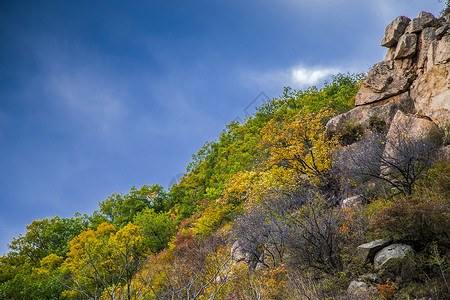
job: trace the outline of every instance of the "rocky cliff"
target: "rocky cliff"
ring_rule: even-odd
[[[398,128],[407,129],[406,136],[417,140],[439,135],[437,146],[442,145],[442,152],[450,158],[450,115],[450,14],[437,19],[431,13],[421,12],[417,18],[411,19],[401,16],[392,21],[386,28],[381,45],[388,48],[385,60],[374,65],[368,74],[355,98],[355,108],[346,113],[334,117],[327,124],[327,133],[340,135],[351,126],[359,126],[372,132],[377,124],[373,124],[374,120],[381,126],[384,137],[382,154],[378,157],[377,172],[383,174],[383,159],[395,158],[395,149],[399,144],[399,137],[403,134]],[[389,269],[403,281],[407,280],[408,272],[412,273],[411,258],[413,251],[411,246],[382,239],[358,246],[356,254],[363,261],[370,263],[378,273],[366,274],[352,281],[348,288],[349,299],[372,299],[380,294],[375,287],[380,284],[379,275]],[[371,148],[369,135],[363,135],[361,140],[355,139],[345,148],[338,153],[338,160],[352,161],[348,157],[356,154],[358,148],[364,152],[362,156],[370,155],[363,151]],[[358,195],[342,201],[344,208],[362,204],[362,196]],[[370,145],[365,148],[360,146],[365,143]]]
[[[389,129],[392,122],[400,117],[394,118],[395,114],[403,113],[403,117],[415,122],[420,118],[424,126],[431,128],[437,127],[443,130],[448,129],[450,122],[450,15],[436,19],[431,13],[421,12],[417,18],[411,19],[401,16],[392,21],[386,28],[381,45],[388,48],[385,60],[374,65],[367,75],[356,97],[355,102],[356,107],[350,111],[334,118],[328,122],[326,130],[330,133],[339,132],[350,121],[368,127],[370,118],[375,117],[382,119]]]

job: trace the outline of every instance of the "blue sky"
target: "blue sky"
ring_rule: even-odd
[[[98,203],[114,192],[127,193],[131,187],[157,183],[166,187],[173,177],[184,171],[191,157],[206,141],[215,139],[229,121],[245,117],[244,108],[262,92],[271,97],[279,96],[284,86],[302,88],[320,84],[332,74],[340,72],[366,72],[374,64],[383,59],[386,49],[379,46],[386,25],[398,15],[415,17],[423,10],[438,14],[444,5],[436,0],[277,0],[263,0],[117,1],[16,1],[2,0],[0,6],[0,252],[5,252],[12,237],[24,232],[25,226],[34,220],[52,216],[71,217],[75,212],[92,213]]]

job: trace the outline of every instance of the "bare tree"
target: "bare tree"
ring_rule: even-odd
[[[341,151],[339,159],[340,161],[339,165],[346,177],[356,183],[361,183],[365,181],[369,178],[380,180],[388,184],[402,194],[410,196],[417,181],[431,165],[433,161],[435,151],[440,143],[438,132],[431,132],[431,135],[417,137],[410,134],[411,126],[408,122],[402,125],[392,125],[387,137],[377,132],[368,132],[360,142],[350,145],[343,151]]]
[[[184,245],[182,245],[175,250],[173,261],[164,264],[163,268],[158,270],[156,276],[165,279],[156,290],[152,290],[153,295],[149,299],[216,299],[221,293],[224,287],[230,282],[236,279],[231,263],[231,255],[224,240],[219,236],[212,236],[203,240],[201,240],[195,237]]]
[[[269,268],[274,268],[283,264],[292,265],[297,268],[312,269],[328,272],[338,271],[343,268],[342,254],[343,248],[348,239],[340,229],[343,223],[344,217],[339,208],[332,205],[323,198],[318,190],[310,186],[306,187],[300,187],[293,193],[279,192],[271,197],[262,200],[259,204],[243,214],[236,223],[234,230],[235,235],[244,246],[243,250],[252,254],[255,260]]]

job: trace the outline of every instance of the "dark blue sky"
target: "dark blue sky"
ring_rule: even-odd
[[[384,58],[385,50],[379,46],[386,25],[398,15],[416,17],[422,9],[437,14],[444,5],[436,0],[276,0],[258,0],[122,1],[16,1],[2,0],[0,7],[0,253],[6,251],[6,243],[19,234],[35,219],[55,216],[70,217],[76,212],[92,213],[98,203],[114,192],[127,193],[131,187],[157,183],[166,186],[174,176],[184,171],[191,157],[207,140],[214,140],[229,121],[245,117],[244,108],[262,91],[270,97],[278,96],[285,85],[300,88],[320,84],[332,74],[340,72],[363,72]]]

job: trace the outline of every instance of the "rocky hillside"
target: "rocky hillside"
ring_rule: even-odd
[[[437,19],[431,13],[421,12],[418,17],[411,20],[404,16],[400,16],[391,22],[386,28],[381,45],[388,48],[385,60],[373,66],[368,74],[356,96],[355,103],[355,108],[332,119],[327,125],[327,131],[332,132],[339,132],[348,121],[359,123],[368,128],[370,117],[375,116],[382,119],[389,127],[393,121],[398,122],[408,119],[420,123],[419,127],[432,129],[437,128],[448,131],[448,127],[450,123],[450,15]],[[394,118],[397,113],[398,117]]]
[[[449,139],[450,121],[450,15],[436,19],[431,13],[422,12],[413,20],[401,15],[387,26],[381,45],[388,48],[385,60],[374,65],[367,75],[355,97],[355,108],[331,118],[326,125],[326,136],[338,138],[343,146],[335,152],[336,169],[343,175],[340,193],[343,197],[340,202],[341,209],[365,214],[371,205],[364,205],[376,199],[391,197],[402,203],[384,206],[376,215],[375,220],[365,220],[383,229],[375,236],[382,237],[347,250],[353,256],[354,262],[347,265],[344,272],[348,275],[352,273],[351,269],[359,266],[348,286],[347,293],[336,297],[355,299],[394,299],[414,295],[430,295],[420,299],[450,299],[450,291],[440,257],[436,254],[435,258],[443,276],[439,280],[444,280],[443,294],[427,294],[426,288],[420,287],[423,282],[418,273],[425,272],[426,276],[433,277],[432,267],[421,269],[418,259],[430,258],[429,249],[439,244],[443,253],[448,253],[448,244],[433,241],[433,230],[423,232],[421,226],[436,226],[433,214],[428,214],[427,209],[437,209],[442,204],[447,207],[438,213],[448,210],[449,194],[443,194],[443,202],[433,207],[417,209],[418,204],[409,202],[415,197],[414,186],[419,175],[429,166],[429,161],[443,158],[448,163],[450,151]],[[250,270],[261,271],[264,267],[268,250],[255,253],[248,246],[249,238],[237,240],[232,247],[232,256],[237,265],[245,262]],[[388,186],[388,193],[401,193],[404,198],[393,196],[380,196],[380,191],[368,191]],[[450,176],[448,168],[443,170],[443,186],[448,188]],[[428,218],[424,225],[417,221],[404,220],[413,217],[409,215],[411,208],[418,219]],[[319,293],[304,291],[304,299],[320,298]],[[450,228],[444,224],[444,230],[438,230],[444,240],[448,238]],[[350,178],[355,186],[341,189]],[[408,291],[408,285],[416,287],[414,292]],[[411,201],[429,201],[423,198]],[[399,295],[399,287],[403,292],[403,296]],[[390,226],[397,227],[385,230]]]
[[[417,18],[410,19],[404,16],[400,16],[387,25],[381,45],[388,48],[385,60],[374,65],[363,82],[355,98],[355,108],[330,120],[326,126],[329,134],[341,134],[349,124],[361,124],[365,128],[373,128],[372,120],[381,120],[387,135],[383,142],[386,146],[382,154],[378,157],[378,164],[382,166],[395,149],[390,150],[403,142],[398,137],[399,128],[406,130],[409,138],[416,139],[438,135],[443,140],[442,151],[449,159],[448,135],[450,128],[450,14],[436,19],[431,13],[421,12]],[[356,248],[355,255],[360,259],[373,266],[373,273],[359,275],[348,287],[348,296],[353,299],[393,298],[398,287],[393,282],[380,286],[379,276],[385,276],[388,272],[391,277],[396,276],[396,282],[409,281],[414,275],[414,256],[418,256],[410,245],[387,238],[360,245]],[[342,207],[352,207],[363,204],[362,194],[343,200]],[[447,296],[442,296],[444,300],[450,298],[450,290],[447,284]],[[353,142],[360,143],[369,138],[365,135],[360,142],[357,137]],[[444,281],[446,276],[442,273]],[[381,167],[379,172],[384,172]],[[440,258],[436,257],[438,263]]]

